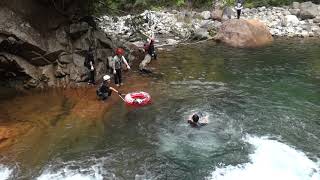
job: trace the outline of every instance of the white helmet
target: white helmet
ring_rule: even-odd
[[[111,77],[108,75],[104,75],[103,78],[104,81],[110,80]]]

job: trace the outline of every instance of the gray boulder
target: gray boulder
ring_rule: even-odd
[[[293,15],[299,16],[300,12],[300,9],[289,9],[289,12]]]
[[[223,11],[222,9],[217,9],[219,8],[215,9],[211,12],[211,17],[213,20],[220,21],[221,23]]]
[[[235,16],[235,12],[233,11],[231,7],[225,7],[223,10],[223,12],[221,20],[224,21],[228,20]]]
[[[300,6],[300,18],[303,19],[312,19],[316,17],[318,15],[319,15],[318,5],[315,4],[309,1],[307,2],[301,3]]]
[[[194,40],[204,40],[210,38],[209,34],[207,30],[208,29],[201,28],[197,28],[199,29],[195,29],[193,37]]]
[[[205,11],[201,12],[201,17],[206,20],[209,19],[210,19],[211,15],[210,11]]]
[[[295,9],[299,9],[300,7],[300,3],[298,2],[293,2],[292,4],[292,8]]]
[[[314,21],[312,22],[316,23],[320,23],[320,16],[318,16],[312,20]]]
[[[80,23],[75,23],[70,25],[69,33],[70,37],[75,38],[73,39],[77,39],[78,38],[89,30],[89,26],[87,22],[78,22]]]

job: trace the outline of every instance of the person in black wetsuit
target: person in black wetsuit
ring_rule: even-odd
[[[96,91],[97,95],[100,100],[107,100],[110,95],[111,97],[112,91],[113,91],[119,94],[119,91],[118,91],[112,87],[109,86],[110,81],[110,77],[109,75],[105,75],[104,77],[103,75],[103,81]]]
[[[203,116],[203,114],[201,113],[196,113],[192,115],[191,120],[190,118],[187,122],[193,127],[200,127],[205,125],[208,124],[208,116]],[[199,121],[200,120],[202,121]]]
[[[152,58],[156,60],[157,58],[157,56],[154,45],[154,39],[151,39],[148,47],[148,53]]]
[[[95,74],[94,61],[93,48],[91,47],[89,47],[89,49],[86,54],[85,58],[84,65],[89,71],[89,79],[88,84],[95,84]]]
[[[239,19],[241,14],[241,10],[243,9],[243,0],[236,0],[236,4],[235,8],[237,12],[237,19]]]

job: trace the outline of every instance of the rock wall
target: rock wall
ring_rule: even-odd
[[[107,72],[107,57],[113,55],[113,51],[116,46],[122,46],[124,42],[117,40],[113,40],[95,26],[95,22],[94,18],[89,16],[70,21],[66,17],[62,17],[59,13],[52,16],[51,18],[58,18],[52,21],[52,26],[49,26],[51,22],[45,21],[46,17],[42,18],[37,18],[34,22],[28,18],[35,15],[30,12],[21,10],[16,12],[14,4],[18,2],[13,0],[11,5],[5,0],[1,2],[0,11],[0,77],[1,81],[13,82],[17,81],[21,82],[25,88],[40,88],[54,86],[63,86],[78,85],[87,80],[87,69],[83,66],[85,53],[91,45],[95,50],[96,68],[96,78],[99,79]],[[46,25],[42,26],[36,24],[43,21]],[[28,4],[34,8],[42,5],[36,5]],[[44,11],[45,7],[40,7],[39,12]],[[131,61],[135,58],[131,56]],[[42,16],[41,12],[38,16]],[[44,13],[44,16],[48,15]],[[35,2],[31,0],[26,0]]]

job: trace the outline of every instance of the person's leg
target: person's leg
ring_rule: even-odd
[[[88,84],[91,83],[91,72],[89,68],[87,72],[88,72],[87,76],[88,74]]]
[[[154,60],[157,60],[157,54],[158,53],[154,52]]]
[[[108,92],[108,96],[111,96],[112,92],[113,91],[109,89]]]
[[[237,11],[237,19],[241,18],[240,17],[241,11],[240,9],[238,10]]]
[[[101,97],[103,97],[100,99],[105,100],[108,98],[108,97],[107,93],[102,93]]]
[[[91,75],[91,83],[95,84],[95,71],[90,71]]]
[[[98,99],[100,100],[104,100],[103,93],[102,93],[97,90],[96,92],[97,94]]]
[[[119,84],[118,79],[118,74],[116,74],[118,73],[114,74],[114,81],[117,86]]]
[[[122,73],[121,69],[117,69],[116,72],[118,75],[119,80],[118,78],[119,81],[119,84],[122,85]]]

